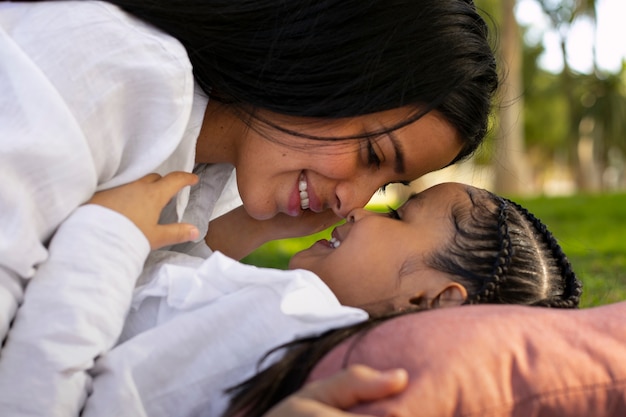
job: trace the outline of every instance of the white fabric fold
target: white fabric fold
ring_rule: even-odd
[[[330,329],[354,324],[367,319],[367,313],[360,309],[342,306],[327,286],[313,272],[302,270],[285,271],[245,265],[216,252],[205,260],[175,252],[160,251],[151,255],[135,292],[133,304],[119,345],[99,360],[94,369],[95,377],[93,391],[87,402],[84,417],[146,415],[151,417],[220,416],[229,401],[223,391],[253,375],[258,369],[260,359],[272,349],[298,338],[320,334]],[[282,355],[273,353],[261,368],[277,360]]]

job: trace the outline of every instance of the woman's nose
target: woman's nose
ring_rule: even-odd
[[[374,213],[365,209],[361,208],[358,208],[351,210],[348,214],[346,218],[347,222],[352,223],[353,223],[362,219],[365,217],[369,216],[374,215]]]
[[[369,202],[371,198],[378,189],[378,187],[374,188],[369,184],[348,182],[338,184],[335,190],[336,198],[336,206],[333,211],[341,217],[347,218],[349,213],[354,209],[363,207]]]

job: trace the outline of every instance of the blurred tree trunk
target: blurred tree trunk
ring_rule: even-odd
[[[597,22],[596,7],[596,0],[563,0],[559,2],[548,0],[537,0],[556,32],[560,38],[560,44],[563,60],[563,69],[560,75],[561,84],[567,99],[569,123],[569,127],[567,135],[569,162],[578,189],[584,191],[595,191],[598,187],[597,171],[598,167],[596,159],[597,151],[592,140],[588,137],[587,132],[581,132],[581,122],[583,122],[584,112],[580,94],[576,89],[579,79],[570,67],[567,52],[567,38],[576,19],[586,15],[592,22],[594,29]],[[596,64],[594,55],[593,70],[597,72]],[[581,133],[584,137],[581,141]],[[584,123],[582,127],[585,130]]]
[[[595,161],[599,175],[600,189],[615,189],[621,187],[624,182],[626,154],[626,65],[624,62],[621,72],[617,74],[600,74],[599,72],[589,76],[586,86],[587,93],[583,101],[584,109],[583,121],[592,120],[588,136],[593,142],[593,146]],[[585,127],[585,123],[581,123],[581,127]]]
[[[498,112],[499,123],[496,138],[494,168],[494,189],[496,193],[520,195],[528,194],[534,191],[524,143],[522,60],[522,40],[514,13],[515,0],[503,0],[500,44],[500,62],[503,69],[503,81],[501,89],[501,105]]]
[[[560,43],[563,59],[563,69],[560,75],[562,86],[567,99],[569,125],[567,141],[569,145],[569,164],[575,180],[577,190],[590,191],[595,188],[593,184],[594,173],[593,142],[590,142],[587,137],[581,142],[581,134],[580,130],[581,118],[580,100],[575,91],[576,80],[568,61],[566,45],[567,36],[563,35]]]

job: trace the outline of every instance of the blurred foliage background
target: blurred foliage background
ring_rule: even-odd
[[[585,71],[575,69],[570,63],[580,47],[568,41],[576,26],[583,23],[590,28],[592,37],[598,30],[597,11],[602,0],[477,0],[476,4],[486,12],[495,36],[503,84],[494,116],[494,128],[481,154],[471,162],[477,165],[490,168],[492,172],[491,188],[496,192],[527,195],[548,194],[571,194],[577,192],[596,192],[622,190],[626,187],[625,163],[626,147],[626,73],[623,58],[621,68],[609,70],[600,66],[596,54],[598,38],[588,39],[592,50]],[[544,69],[540,63],[546,51],[544,40],[549,33],[560,48],[560,69]],[[522,6],[536,10],[536,20],[542,20],[542,25],[520,24],[517,17]],[[603,41],[615,45],[616,38]]]

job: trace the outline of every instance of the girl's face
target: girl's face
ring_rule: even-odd
[[[396,311],[411,304],[408,300],[420,298],[433,299],[444,289],[451,285],[457,285],[445,274],[428,268],[425,262],[426,257],[436,249],[444,248],[455,232],[450,209],[454,206],[462,210],[472,208],[466,185],[455,183],[445,183],[430,188],[412,197],[394,213],[380,214],[361,209],[355,209],[348,215],[346,223],[333,229],[331,241],[323,240],[319,241],[309,248],[294,255],[290,262],[289,269],[303,268],[315,272],[333,291],[342,304],[363,308],[372,314]]]
[[[429,172],[440,169],[450,163],[462,149],[463,144],[454,128],[435,112],[430,112],[412,124],[373,140],[342,140],[322,141],[294,136],[269,127],[260,126],[232,128],[238,124],[232,123],[227,131],[220,132],[230,138],[223,143],[235,143],[230,158],[236,168],[238,189],[247,211],[254,218],[264,220],[281,213],[296,217],[308,210],[318,212],[330,209],[343,218],[354,208],[363,207],[377,190],[385,184],[397,182],[409,182]],[[345,137],[383,129],[397,124],[410,114],[410,108],[401,108],[347,119],[333,120],[306,119],[259,113],[263,117],[283,127],[303,134],[321,137]]]

